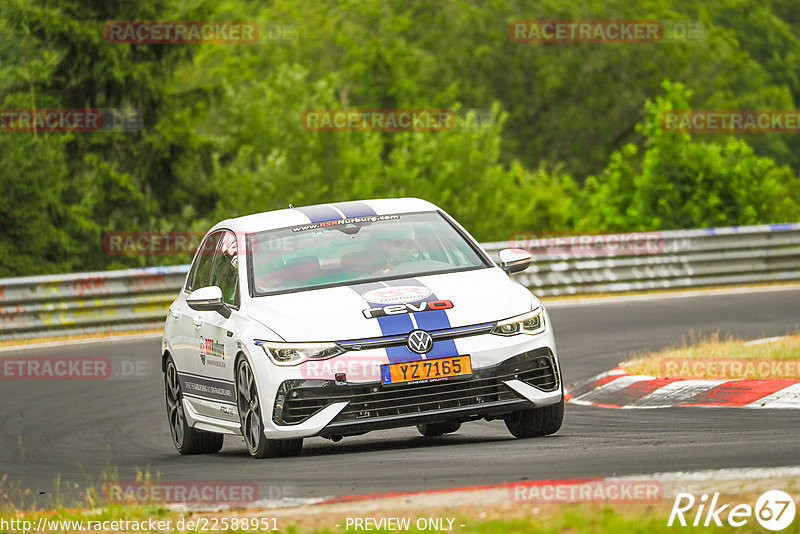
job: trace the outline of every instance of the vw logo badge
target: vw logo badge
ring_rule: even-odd
[[[430,351],[433,345],[433,339],[425,330],[414,330],[408,335],[407,345],[410,350],[419,354],[424,354]]]

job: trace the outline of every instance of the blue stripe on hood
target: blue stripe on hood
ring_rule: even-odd
[[[377,319],[383,336],[402,335],[407,334],[414,329],[413,323],[409,314],[394,315],[379,317]],[[387,355],[390,363],[395,363],[422,359],[420,355],[410,351],[406,345],[386,347]],[[373,283],[357,284],[350,287],[360,295],[374,289],[380,289],[385,287],[382,283]],[[372,307],[381,307],[382,304],[367,302]]]
[[[446,310],[430,310],[413,314],[419,329],[429,331],[450,328],[451,326]],[[425,355],[427,359],[459,355],[453,339],[448,340],[439,340],[434,342],[432,350]],[[423,287],[427,288],[423,283],[413,278],[393,280],[385,282],[391,286],[410,286]],[[428,302],[440,299],[432,292],[429,296],[418,302]]]

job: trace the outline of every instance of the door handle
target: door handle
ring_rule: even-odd
[[[173,319],[177,320],[180,316],[180,311],[178,310],[170,310],[170,315],[171,315]]]
[[[202,320],[198,318],[194,318],[192,321],[193,325],[197,328],[200,328],[202,325]]]

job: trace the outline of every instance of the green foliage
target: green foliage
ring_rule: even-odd
[[[480,240],[504,240],[516,232],[582,229],[594,231],[672,228],[798,220],[800,155],[794,134],[690,135],[660,132],[657,116],[667,108],[703,108],[793,109],[800,94],[800,19],[791,0],[649,0],[635,4],[621,0],[568,3],[552,0],[531,3],[512,0],[367,0],[336,2],[309,0],[140,0],[5,0],[0,3],[0,109],[41,108],[123,108],[141,111],[145,127],[139,132],[56,133],[36,134],[0,132],[0,209],[4,230],[0,243],[0,276],[186,262],[187,256],[113,256],[103,252],[103,235],[115,231],[203,231],[220,219],[295,205],[374,197],[416,196],[441,204]],[[532,44],[512,42],[507,33],[511,19],[697,19],[705,24],[702,40],[672,43]],[[112,20],[182,20],[255,20],[260,25],[262,42],[244,45],[114,45],[103,41],[103,23]],[[316,132],[301,128],[303,110],[329,108],[450,108],[462,117],[456,129],[444,132]],[[271,41],[266,30],[271,25],[294,25],[298,39]],[[464,120],[468,109],[484,110],[487,120]]]
[[[0,242],[0,273],[15,273],[42,274],[58,270],[79,268],[83,266],[74,253],[81,250],[81,239],[91,225],[81,207],[67,204],[69,178],[63,140],[43,137],[34,138],[23,133],[9,136],[0,136],[0,189],[0,220],[4,221],[2,238]]]
[[[795,221],[800,215],[800,181],[789,167],[777,165],[772,159],[755,155],[752,148],[743,140],[728,136],[722,143],[694,142],[688,133],[669,133],[660,129],[660,116],[666,111],[687,109],[691,92],[682,85],[664,82],[665,95],[645,103],[647,118],[636,128],[645,138],[643,153],[639,159],[637,145],[629,144],[612,154],[608,165],[599,175],[587,178],[584,194],[587,205],[586,215],[580,223],[582,228],[600,228],[610,230],[642,230],[690,228],[737,224],[744,225],[766,222]]]

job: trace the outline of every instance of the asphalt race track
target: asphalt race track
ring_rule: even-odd
[[[530,440],[513,440],[501,421],[465,424],[457,434],[425,440],[412,428],[371,433],[334,443],[320,438],[307,439],[300,458],[252,460],[241,439],[228,436],[219,455],[180,457],[171,443],[166,420],[159,357],[159,338],[143,339],[72,345],[0,353],[0,358],[12,356],[94,356],[152,361],[146,376],[127,380],[69,381],[0,381],[0,475],[8,473],[6,486],[46,497],[54,493],[57,478],[66,496],[88,485],[102,485],[103,473],[118,472],[119,481],[134,481],[137,472],[147,472],[163,481],[229,481],[258,483],[261,497],[318,497],[360,493],[409,491],[525,480],[640,474],[668,471],[737,467],[800,466],[800,413],[796,410],[677,408],[649,410],[618,410],[567,405],[564,427],[554,436]],[[786,334],[800,328],[800,288],[743,293],[597,303],[559,303],[550,307],[566,385],[585,379],[614,366],[632,352],[673,345],[693,331],[703,334],[719,331],[748,339]]]

